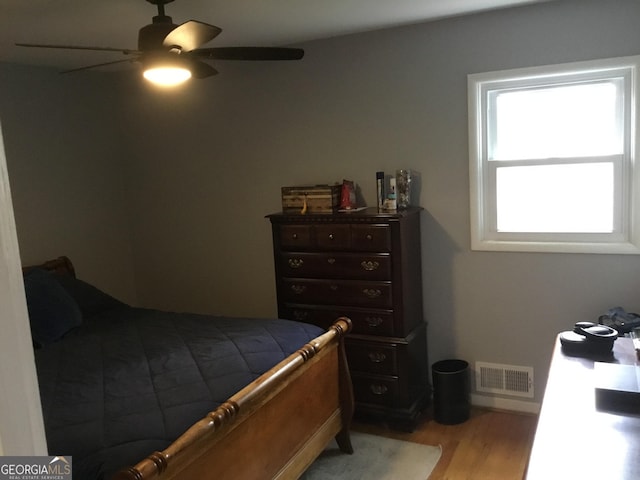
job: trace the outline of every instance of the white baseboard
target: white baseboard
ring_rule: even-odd
[[[471,394],[471,401],[472,405],[477,406],[526,413],[539,414],[541,405],[535,402],[531,402],[484,395]]]

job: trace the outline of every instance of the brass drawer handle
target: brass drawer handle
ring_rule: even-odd
[[[339,287],[337,285],[333,284],[331,286],[330,284],[330,289],[333,291],[337,291]]]
[[[380,326],[383,322],[383,318],[379,317],[366,317],[365,320],[368,326],[374,328]]]
[[[307,288],[306,286],[302,285],[293,285],[292,284],[291,289],[296,295],[299,295],[305,292]]]
[[[380,352],[370,352],[368,355],[369,360],[373,363],[381,363],[385,361],[387,357],[384,353]]]
[[[381,384],[370,384],[370,391],[375,395],[383,395],[387,393],[388,389],[389,388],[385,385]]]
[[[288,260],[288,264],[291,268],[296,269],[300,268],[303,266],[304,262],[302,259],[292,258],[291,258]]]
[[[298,238],[298,234],[297,233],[293,233],[292,235],[292,239],[295,240],[299,239]]]
[[[330,265],[334,265],[336,261],[336,259],[334,258],[328,258],[327,261]]]
[[[380,265],[377,261],[361,261],[361,266],[364,270],[369,271],[373,271],[378,269]]]
[[[373,236],[370,234],[366,234],[365,238],[367,239],[365,240],[371,241],[373,240]]]
[[[378,289],[363,289],[362,291],[364,295],[371,299],[379,297],[382,295],[382,291]]]
[[[334,238],[334,233],[333,235],[332,233],[328,235],[329,240],[334,240],[335,236]]]

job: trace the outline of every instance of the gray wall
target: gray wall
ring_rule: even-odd
[[[162,94],[142,88],[133,74],[116,83],[122,110],[122,129],[105,120],[92,117],[123,150],[111,164],[104,155],[97,163],[113,175],[107,193],[116,204],[101,213],[117,227],[128,228],[120,217],[130,215],[131,253],[139,304],[163,308],[242,315],[272,316],[276,313],[270,226],[264,215],[280,209],[280,186],[353,180],[359,184],[366,202],[375,203],[375,171],[409,168],[421,173],[420,205],[425,208],[422,234],[425,310],[429,325],[430,362],[451,357],[535,367],[536,402],[541,400],[555,334],[581,320],[593,320],[610,306],[621,305],[631,311],[640,311],[640,256],[470,252],[466,76],[470,73],[640,53],[640,2],[571,0],[534,5],[394,29],[307,43],[305,60],[295,63],[261,64],[219,63],[220,76],[192,84],[186,91]],[[35,171],[51,171],[53,167],[15,150],[16,136],[24,136],[33,126],[12,118],[18,107],[7,110],[5,97],[2,111],[10,175],[21,175],[20,182],[12,178],[20,242],[38,244],[30,229],[41,213],[25,203],[32,173],[20,172],[15,162],[24,162]],[[47,96],[45,113],[58,116],[56,107],[85,100],[108,119],[111,97],[94,99],[81,80],[72,85],[43,86],[55,90],[82,89],[55,105]],[[93,176],[89,171],[78,173],[85,151],[68,143],[70,175]],[[120,200],[121,186],[112,165],[122,166],[126,202]],[[79,215],[73,229],[82,233],[87,215]],[[74,126],[79,106],[71,106],[72,117],[60,121]],[[34,74],[33,83],[48,81],[49,75]],[[13,88],[26,97],[25,87],[14,82]],[[81,192],[87,202],[95,201],[91,192]],[[106,147],[109,139],[88,138]],[[92,77],[94,96],[101,89]],[[126,251],[125,232],[118,240]],[[13,132],[5,124],[15,122]]]
[[[126,204],[122,165],[126,159],[119,129],[122,106],[113,80],[106,75],[61,75],[50,69],[22,67],[0,64],[0,111],[22,262],[27,266],[62,255],[68,255],[75,263],[78,276],[88,280],[126,301],[135,301],[135,296],[129,216]]]

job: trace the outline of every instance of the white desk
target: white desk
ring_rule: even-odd
[[[594,359],[567,356],[562,352],[559,339],[557,339],[526,476],[526,480],[640,480],[640,415],[621,414],[596,409],[594,383]],[[630,338],[618,338],[615,343],[612,358],[595,360],[626,364],[638,364]]]

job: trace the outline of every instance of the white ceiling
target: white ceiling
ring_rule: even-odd
[[[192,18],[221,27],[224,31],[206,46],[281,46],[340,35],[420,22],[440,18],[529,3],[541,2],[547,0],[226,0],[176,0],[164,6],[167,13],[177,25]],[[156,6],[143,0],[0,0],[0,61],[69,68],[119,59],[119,53],[22,48],[13,45],[17,42],[94,46],[136,49],[138,29],[151,22],[151,18],[157,14]]]

